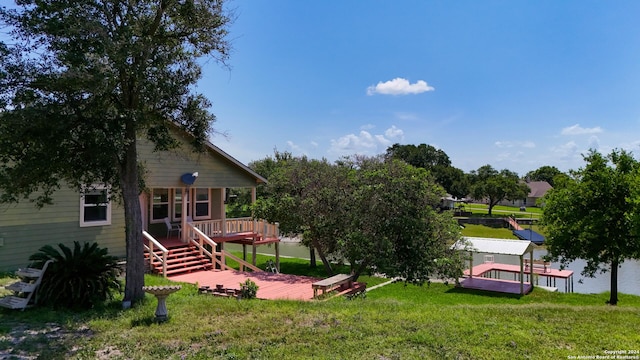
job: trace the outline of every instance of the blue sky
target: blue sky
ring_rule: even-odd
[[[509,169],[522,175],[543,165],[553,165],[564,171],[583,166],[581,154],[591,147],[607,154],[614,147],[640,152],[640,44],[640,1],[367,1],[234,0],[227,5],[236,11],[237,19],[230,28],[233,47],[230,70],[208,61],[198,89],[214,102],[212,110],[218,118],[214,128],[228,136],[213,135],[212,142],[245,163],[272,155],[274,149],[330,160],[354,153],[372,155],[383,153],[392,143],[411,144],[427,143],[446,151],[455,166],[468,172],[488,163],[498,169]]]

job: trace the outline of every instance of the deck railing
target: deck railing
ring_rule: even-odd
[[[212,263],[217,264],[224,270],[235,270],[228,266],[225,261],[227,257],[237,262],[240,267],[240,271],[244,271],[245,267],[255,271],[263,271],[255,266],[223,250],[219,251],[216,251],[217,244],[211,239],[193,223],[187,223],[189,243],[197,247],[201,255],[204,255],[211,259]],[[205,245],[210,246],[211,250],[210,252]]]
[[[143,235],[148,241],[148,245],[143,243],[144,248],[149,252],[149,265],[152,270],[153,268],[152,262],[154,258],[158,260],[162,263],[162,273],[164,277],[166,277],[167,267],[167,260],[168,250],[147,232],[143,230]],[[155,253],[156,246],[162,253],[161,257]]]
[[[195,221],[189,224],[193,226],[209,237],[224,237],[228,235],[242,233],[254,233],[259,235],[264,239],[279,238],[279,223],[270,223],[266,221],[247,217],[245,218],[238,218],[197,221]]]

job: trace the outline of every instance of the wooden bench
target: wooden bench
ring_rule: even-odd
[[[546,273],[551,272],[551,264],[552,263],[541,260],[534,260],[533,263],[533,272],[541,272]],[[528,270],[530,266],[530,262],[528,259],[524,259],[525,270]]]
[[[333,276],[311,284],[314,292],[314,298],[318,297],[318,290],[321,290],[324,295],[327,291],[331,291],[340,286],[347,284],[347,287],[350,288],[352,284],[353,275],[340,274]]]

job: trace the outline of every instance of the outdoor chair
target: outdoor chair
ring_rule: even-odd
[[[169,218],[165,216],[164,221],[167,227],[167,236],[165,237],[169,238],[170,234],[173,232],[177,232],[178,236],[182,235],[181,234],[181,226],[178,224],[173,224],[171,223]]]

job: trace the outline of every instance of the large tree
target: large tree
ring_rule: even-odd
[[[137,137],[146,137],[155,143],[157,150],[171,149],[177,145],[170,132],[173,123],[194,135],[194,149],[201,149],[210,132],[214,116],[208,111],[209,101],[192,89],[202,74],[198,58],[209,56],[224,63],[228,56],[227,27],[231,20],[221,0],[21,0],[18,9],[0,9],[0,20],[11,28],[11,41],[0,46],[1,65],[0,84],[0,201],[8,202],[30,199],[41,205],[51,203],[54,190],[67,185],[77,189],[96,183],[108,185],[113,196],[121,199],[125,210],[127,265],[124,301],[135,301],[143,297],[144,269],[142,238],[142,222],[139,199],[143,178],[137,158]]]
[[[526,181],[545,181],[554,187],[554,179],[558,176],[567,176],[557,168],[555,166],[551,166],[545,165],[535,170],[529,171],[525,176]]]
[[[425,169],[431,173],[435,179],[448,193],[457,198],[463,198],[469,194],[469,183],[467,175],[460,169],[453,167],[447,154],[443,150],[438,149],[431,145],[421,144],[417,146],[412,144],[402,145],[397,143],[387,148],[385,156],[391,158],[402,160],[413,166]]]
[[[460,274],[458,255],[452,252],[450,245],[459,238],[459,228],[449,213],[439,214],[435,209],[444,193],[426,170],[414,167],[398,160],[377,158],[355,158],[343,159],[332,165],[324,160],[310,160],[303,157],[282,159],[268,178],[266,196],[258,200],[254,207],[256,216],[279,222],[283,231],[302,234],[304,242],[318,251],[328,273],[332,272],[330,259],[349,261],[352,273],[356,278],[364,272],[375,270],[393,276],[400,276],[411,282],[420,282],[437,273],[444,277],[454,278]]]
[[[513,200],[526,198],[530,190],[528,186],[520,180],[517,174],[506,169],[499,171],[488,165],[484,165],[477,170],[472,172],[472,181],[471,192],[475,199],[487,199],[489,208],[488,213],[491,217],[493,207],[503,200]]]
[[[569,178],[562,179],[544,197],[545,204],[542,220],[547,236],[545,241],[550,259],[561,262],[565,266],[575,259],[583,259],[587,262],[582,272],[583,276],[593,277],[596,273],[610,271],[610,305],[616,305],[618,301],[617,276],[619,267],[625,259],[640,259],[640,232],[638,232],[639,206],[640,165],[629,153],[622,151],[613,151],[606,157],[592,149],[584,158],[586,166],[576,171],[571,171]]]

